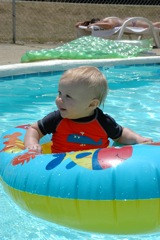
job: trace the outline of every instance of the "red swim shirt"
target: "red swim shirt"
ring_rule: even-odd
[[[55,111],[49,114],[41,120],[38,121],[38,125],[41,131],[44,135],[52,133],[52,141],[53,143],[52,148],[52,152],[55,153],[65,152],[78,151],[86,150],[90,149],[103,148],[107,147],[109,144],[109,138],[116,139],[120,137],[122,133],[122,127],[118,124],[116,122],[113,118],[108,115],[103,113],[98,107],[93,116],[91,116],[74,120],[62,118],[59,111]]]

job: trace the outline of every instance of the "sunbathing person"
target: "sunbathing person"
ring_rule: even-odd
[[[83,26],[89,26],[87,27],[95,26],[99,26],[100,28],[107,29],[114,29],[112,28],[122,26],[122,24],[130,17],[122,19],[117,17],[108,17],[103,19],[99,21],[98,20],[97,18],[96,21],[92,23],[92,19],[91,21],[79,22],[75,25],[76,27]],[[139,20],[134,20],[130,22],[129,21],[128,26],[135,27],[140,27],[147,28],[148,26],[148,25],[145,21]],[[152,22],[153,26],[159,28],[160,28],[160,22]],[[88,23],[88,25],[84,25],[87,23]]]
[[[105,18],[101,20],[100,20],[97,18],[93,19],[90,21],[79,22],[75,25],[76,27],[83,26],[89,26],[87,27],[94,26],[99,26],[101,28],[107,29],[111,29],[117,26],[121,26],[123,24],[123,20],[117,17],[108,17],[106,18]]]
[[[101,20],[100,20],[97,18],[93,18],[91,21],[77,22],[75,26],[76,27],[77,35],[78,38],[84,36],[89,36],[90,34],[89,27],[93,26],[97,26],[103,29],[113,29],[114,27],[121,26],[123,24],[123,20],[117,17],[108,17],[106,18],[105,18]],[[81,26],[85,26],[86,27],[87,25],[87,28],[78,28]]]

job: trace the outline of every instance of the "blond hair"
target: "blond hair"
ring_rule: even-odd
[[[96,99],[98,99],[100,103],[99,105],[104,104],[104,102],[108,92],[108,86],[106,78],[101,72],[98,68],[91,66],[80,66],[82,67],[73,68],[66,71],[62,76],[60,80],[61,81],[66,80],[64,79],[68,79],[73,83],[81,85],[79,86],[84,86],[85,89],[92,90],[94,94]]]

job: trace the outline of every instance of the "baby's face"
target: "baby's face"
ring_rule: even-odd
[[[84,87],[84,85],[77,83],[73,83],[75,82],[68,80],[70,79],[64,79],[59,81],[59,87],[58,91],[59,93],[56,99],[56,103],[58,108],[60,111],[62,117],[65,118],[72,119],[76,119],[88,116],[92,114],[93,114],[93,110],[90,106],[91,103],[94,97],[92,91],[88,88]]]

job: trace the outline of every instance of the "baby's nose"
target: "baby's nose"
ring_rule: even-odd
[[[64,101],[62,96],[58,96],[57,99],[58,102],[63,102]]]

